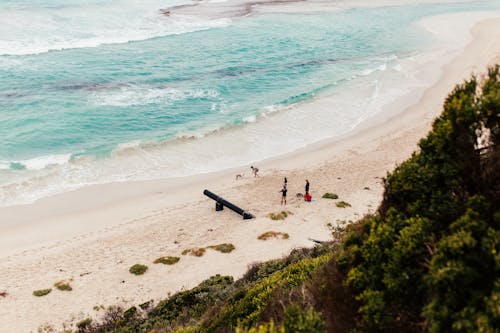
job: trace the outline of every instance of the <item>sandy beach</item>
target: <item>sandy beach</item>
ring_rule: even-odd
[[[260,177],[252,177],[249,166],[219,172],[177,179],[97,185],[42,199],[32,204],[0,209],[0,292],[7,292],[5,297],[0,296],[0,333],[35,331],[45,324],[60,330],[88,317],[98,318],[103,313],[102,306],[119,305],[125,308],[152,300],[156,302],[179,290],[191,288],[212,275],[219,274],[240,277],[251,263],[279,257],[298,247],[312,247],[315,240],[330,240],[330,226],[341,225],[376,211],[382,196],[382,178],[417,149],[417,143],[428,131],[434,118],[440,113],[443,100],[455,84],[469,77],[472,72],[483,74],[488,64],[500,63],[500,13],[478,13],[470,36],[460,36],[468,41],[466,47],[442,68],[441,73],[432,73],[438,79],[415,104],[407,108],[396,105],[385,113],[369,119],[341,138],[323,141],[278,158],[257,162]],[[255,215],[255,219],[247,220],[227,209],[216,213],[213,201],[203,195],[204,188],[212,191]],[[182,250],[232,242],[237,249],[227,254],[209,250],[201,258],[182,254]],[[287,232],[289,239],[257,240],[258,236],[267,231]],[[313,202],[308,203],[295,196],[303,191],[306,178],[310,180]],[[127,271],[135,263],[146,264],[150,268],[143,276],[134,276]],[[280,193],[284,176],[288,178],[288,205],[280,207]],[[161,256],[177,256],[181,258],[177,264],[170,266],[152,263]],[[56,281],[70,279],[73,291],[59,291],[52,286]],[[284,210],[292,213],[284,221],[274,221],[266,216]],[[33,290],[51,288],[53,292],[43,297],[33,297]],[[329,100],[325,98],[310,103],[307,107],[327,107]],[[321,199],[326,191],[338,194],[339,200]],[[465,14],[452,14],[448,19],[460,22]],[[342,200],[352,206],[340,209],[335,203]],[[242,179],[235,179],[235,174],[243,174]]]

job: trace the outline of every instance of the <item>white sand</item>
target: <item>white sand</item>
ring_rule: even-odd
[[[89,316],[98,317],[103,311],[92,310],[95,306],[121,305],[125,307],[163,298],[173,292],[194,286],[211,275],[219,273],[240,277],[250,263],[280,257],[294,248],[314,245],[309,239],[328,240],[330,234],[327,225],[355,219],[375,210],[380,201],[382,192],[381,178],[398,163],[406,159],[416,149],[418,140],[429,130],[432,119],[440,113],[442,102],[455,83],[469,77],[472,70],[484,72],[486,65],[500,60],[500,15],[495,19],[484,20],[474,27],[472,40],[458,57],[445,66],[437,83],[427,90],[418,103],[404,111],[395,109],[390,112],[392,118],[378,116],[340,140],[319,143],[283,157],[258,163],[262,176],[254,179],[247,168],[175,180],[112,184],[88,187],[77,191],[43,199],[31,205],[0,209],[2,227],[0,234],[0,290],[9,293],[5,298],[0,296],[0,332],[27,332],[49,322],[59,329],[65,321],[68,325]],[[213,201],[202,195],[205,187],[255,214],[258,218],[245,221],[231,211],[215,212]],[[209,250],[203,257],[181,256],[183,249],[232,242],[237,249],[228,255]],[[295,214],[283,221],[271,221],[266,215],[283,209],[279,204],[283,176],[289,179],[289,203],[285,208]],[[73,292],[53,290],[48,296],[38,298],[31,295],[33,290],[53,287],[54,282],[72,278]],[[269,230],[287,232],[291,237],[287,240],[257,241],[258,235]],[[294,193],[302,192],[305,178],[311,180],[311,192],[317,201],[306,203],[294,197]],[[351,208],[337,208],[332,200],[318,198],[325,192],[333,192],[351,204]],[[165,255],[180,256],[182,260],[174,266],[156,265],[151,261]],[[150,266],[144,276],[132,276],[127,269],[136,262]],[[235,181],[234,174],[245,173],[242,180]],[[463,16],[454,15],[449,19],[466,20]],[[442,20],[441,27],[446,26],[447,20]]]

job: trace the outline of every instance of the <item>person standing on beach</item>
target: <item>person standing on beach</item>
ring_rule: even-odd
[[[309,190],[310,184],[308,180],[309,179],[306,179],[305,190],[305,194],[309,194]]]
[[[281,191],[280,191],[282,194],[281,201],[281,205],[286,205],[286,199],[287,189],[285,185]]]
[[[251,166],[251,169],[254,175],[254,177],[258,177],[258,175],[259,169],[257,167]]]

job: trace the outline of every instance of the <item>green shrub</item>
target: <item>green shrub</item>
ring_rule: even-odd
[[[305,311],[297,305],[291,305],[285,309],[285,313],[284,324],[285,332],[304,333],[326,333],[326,326],[319,313],[315,311],[312,307]]]
[[[333,193],[325,193],[322,197],[322,198],[329,199],[338,199],[338,195]]]
[[[242,327],[249,327],[254,325],[266,307],[268,301],[275,291],[279,288],[289,289],[293,287],[298,286],[311,277],[312,273],[317,270],[330,260],[331,254],[329,253],[315,258],[307,258],[294,263],[275,273],[257,282],[255,285],[251,286],[234,299],[228,301],[225,306],[218,311],[215,317],[202,324],[207,332],[220,331],[222,327],[237,327],[239,324]]]
[[[164,256],[159,258],[154,261],[154,264],[158,264],[159,263],[167,265],[172,265],[177,263],[180,259],[179,257],[168,256]]]
[[[270,238],[275,238],[288,239],[289,237],[290,236],[286,233],[279,232],[273,231],[269,231],[264,233],[259,236],[258,237],[259,240],[266,240]]]
[[[53,290],[49,288],[50,289],[45,289],[37,290],[33,291],[33,295],[39,297],[44,296],[48,294]]]
[[[240,327],[240,326],[237,327],[235,333],[286,333],[285,329],[283,325],[275,325],[274,320],[271,319],[271,321],[267,323],[261,324],[256,328],[245,329]]]
[[[134,306],[133,306],[128,309],[124,311],[123,316],[124,319],[127,320],[128,320],[134,317],[137,313],[137,308]]]
[[[90,326],[92,322],[92,320],[91,318],[87,318],[80,321],[81,322],[76,323],[76,327],[80,330],[84,330]]]
[[[384,182],[384,197],[378,211],[380,216],[369,219],[368,230],[357,231],[359,237],[347,237],[351,245],[345,246],[352,259],[352,266],[349,271],[347,281],[359,302],[358,312],[362,317],[364,331],[452,332],[495,332],[500,325],[500,310],[491,304],[498,304],[500,286],[498,275],[500,222],[494,218],[500,204],[500,116],[500,73],[497,65],[480,84],[475,77],[456,86],[446,99],[443,112],[433,123],[431,132],[419,142],[419,150],[387,176]]]
[[[233,244],[229,243],[225,243],[221,244],[209,246],[208,247],[209,249],[213,249],[220,252],[224,253],[228,253],[232,252],[235,248],[235,247]]]
[[[188,254],[193,256],[200,257],[204,255],[206,251],[206,249],[204,248],[194,248],[190,249],[185,249],[182,253],[182,255],[186,255]]]
[[[59,290],[64,291],[71,291],[72,289],[72,287],[70,285],[71,280],[62,280],[57,282],[53,285]]]
[[[136,264],[132,266],[131,266],[129,270],[129,272],[135,275],[141,275],[145,273],[148,269],[148,267],[144,265],[140,264]]]
[[[282,211],[278,213],[269,213],[268,216],[271,220],[282,220],[286,219],[289,215],[293,215],[294,214],[290,211]]]
[[[179,327],[175,329],[172,333],[204,333],[199,327],[195,326],[188,326],[186,327]],[[153,332],[148,332],[151,333],[155,333]]]
[[[336,203],[336,206],[340,208],[343,208],[350,207],[352,206],[348,203],[344,201],[340,201]]]

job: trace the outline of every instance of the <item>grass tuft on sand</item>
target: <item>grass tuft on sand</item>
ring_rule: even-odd
[[[325,193],[322,197],[322,198],[329,199],[338,199],[338,195],[337,194],[326,192],[328,193]]]
[[[272,220],[282,220],[286,219],[289,215],[293,215],[294,214],[290,211],[282,211],[278,213],[270,213],[266,216],[268,217]]]
[[[71,291],[72,289],[72,288],[70,284],[72,280],[70,279],[66,279],[68,280],[62,280],[55,283],[54,284],[54,288],[55,286],[58,290],[65,291]]]
[[[76,327],[80,330],[84,330],[90,327],[91,323],[92,323],[92,319],[91,318],[87,318],[80,321],[76,324]]]
[[[340,208],[344,208],[351,207],[351,206],[348,202],[342,201],[340,201],[336,203],[336,206]]]
[[[167,265],[172,265],[177,263],[180,259],[179,257],[169,256],[164,256],[159,258],[154,261],[154,264],[159,264],[159,263]]]
[[[50,288],[47,289],[35,290],[32,294],[37,297],[41,297],[46,295],[50,293],[53,290]]]
[[[182,255],[188,255],[188,254],[193,256],[200,257],[204,255],[206,250],[205,248],[193,248],[191,249],[185,249],[182,253]]]
[[[131,266],[129,270],[129,272],[135,275],[141,275],[145,273],[148,269],[148,267],[144,265],[140,264],[136,264],[132,266]]]
[[[228,253],[232,252],[235,248],[235,247],[233,244],[229,243],[225,243],[221,244],[209,246],[207,247],[210,249],[212,249],[218,251],[222,253]]]
[[[275,238],[288,239],[289,237],[290,236],[286,233],[273,231],[269,231],[264,233],[259,236],[258,237],[259,240],[266,240],[270,238]]]

